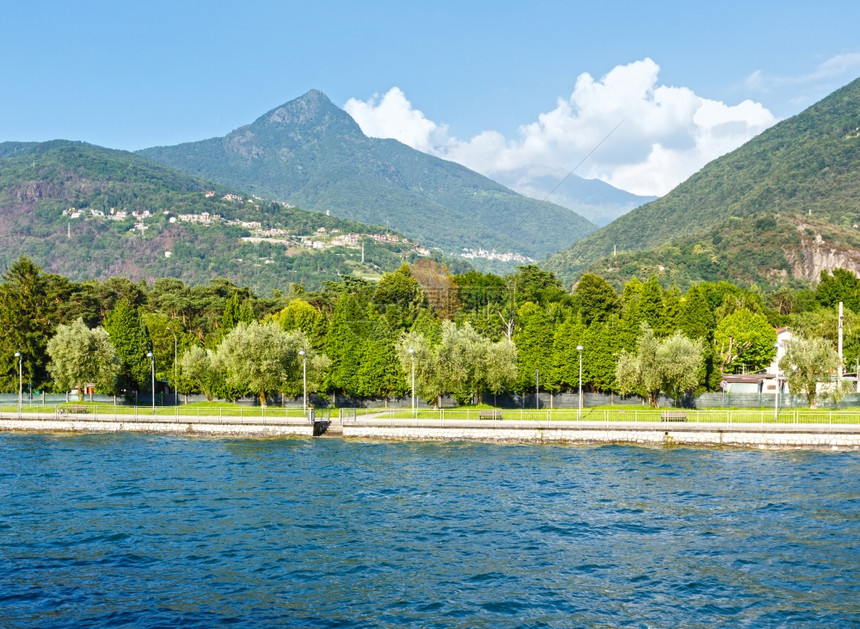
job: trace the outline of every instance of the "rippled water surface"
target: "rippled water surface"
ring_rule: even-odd
[[[675,627],[750,626],[857,626],[860,621],[860,453],[539,446],[418,443],[347,443],[337,440],[239,440],[122,435],[68,436],[0,434],[0,626],[135,626],[458,627],[583,626]]]

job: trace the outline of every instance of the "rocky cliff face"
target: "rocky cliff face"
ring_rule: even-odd
[[[791,264],[793,277],[817,283],[822,270],[831,271],[836,268],[842,268],[850,271],[860,278],[860,250],[841,243],[827,242],[821,233],[816,233],[812,236],[806,235],[811,231],[809,225],[801,224],[796,228],[801,236],[799,246],[796,250],[785,251],[786,256]]]

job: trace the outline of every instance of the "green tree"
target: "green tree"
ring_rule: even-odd
[[[482,312],[487,319],[495,316],[508,300],[507,288],[504,279],[491,273],[484,274],[473,270],[463,274],[454,276],[453,280],[457,291],[457,300],[465,310],[473,312]]]
[[[408,387],[396,357],[395,342],[397,336],[385,317],[378,316],[374,324],[372,333],[363,347],[362,355],[357,376],[358,388],[358,393],[363,397],[388,400],[389,397],[406,394]]]
[[[663,292],[663,308],[664,316],[663,327],[660,334],[663,337],[671,336],[679,329],[681,310],[681,301],[680,292],[676,284],[673,284],[671,288]]]
[[[454,322],[444,321],[441,327],[441,336],[438,344],[432,344],[427,337],[416,332],[404,333],[396,345],[397,354],[405,377],[411,382],[411,373],[414,359],[417,391],[426,399],[438,401],[438,397],[444,394],[451,394],[463,404],[476,397],[480,404],[484,392],[497,393],[513,384],[516,374],[516,347],[507,340],[494,342],[479,334],[467,323],[458,327]]]
[[[529,302],[539,304],[544,306],[552,302],[569,301],[570,297],[564,290],[560,282],[552,272],[544,270],[535,265],[519,266],[517,272],[507,277],[508,293],[512,301],[513,307],[517,311],[522,304]]]
[[[603,278],[591,273],[585,273],[575,287],[575,295],[579,304],[582,320],[586,327],[594,321],[606,321],[612,315],[620,312],[621,300],[611,285]]]
[[[228,374],[228,383],[246,388],[258,395],[261,405],[267,405],[266,396],[269,392],[284,391],[289,388],[296,389],[296,382],[301,382],[301,362],[299,352],[302,348],[307,352],[310,348],[302,332],[284,332],[275,322],[261,323],[255,322],[249,323],[241,322],[226,336],[219,346],[216,353],[219,360],[223,362]]]
[[[774,346],[777,340],[777,333],[763,314],[755,314],[746,308],[742,308],[723,318],[718,324],[714,334],[714,341],[719,353],[723,372],[738,373],[744,370],[751,372],[759,371],[767,367],[774,358],[776,351]]]
[[[594,390],[607,392],[618,391],[616,379],[616,371],[618,356],[623,348],[622,343],[625,325],[614,315],[606,322],[593,322],[585,332],[582,345],[584,346],[583,357],[583,386],[589,386]]]
[[[412,276],[409,266],[404,263],[396,272],[385,274],[379,283],[373,297],[372,303],[377,311],[388,319],[390,325],[397,330],[408,329],[416,319],[420,310],[427,307],[427,299],[418,281]]]
[[[549,390],[557,388],[552,381],[553,363],[553,327],[552,322],[545,309],[536,303],[526,302],[517,311],[517,328],[514,334],[513,341],[517,348],[517,379],[514,386],[516,391],[523,393],[534,391],[536,382],[536,372],[541,373],[542,388]]]
[[[436,407],[443,392],[437,368],[435,345],[429,335],[413,329],[408,332],[403,332],[395,345],[397,356],[411,392],[412,376],[414,371],[415,392],[417,396],[432,404]]]
[[[843,303],[854,312],[860,312],[860,282],[852,272],[842,268],[834,268],[832,274],[823,269],[820,274],[820,280],[815,292],[816,301],[824,307],[836,307],[839,302]]]
[[[576,347],[584,344],[586,328],[579,317],[571,317],[567,318],[555,328],[552,353],[553,358],[552,371],[552,380],[560,389],[577,390],[579,383],[579,352]],[[594,318],[595,324],[599,325],[600,319]]]
[[[651,407],[657,407],[658,394],[662,391],[673,396],[677,402],[682,393],[693,389],[698,382],[697,373],[703,359],[703,349],[701,341],[691,341],[679,332],[671,337],[661,340],[657,338],[646,322],[642,322],[641,334],[638,340],[636,353],[621,351],[616,368],[616,375],[619,389],[622,394],[638,391],[644,393]]]
[[[369,324],[366,312],[362,307],[359,299],[349,293],[344,292],[339,298],[329,324],[324,347],[325,351],[331,362],[324,385],[325,389],[331,392],[339,392],[349,395],[359,395],[360,383],[357,377]]]
[[[180,383],[180,390],[185,393],[192,392],[201,392],[209,402],[214,398],[220,387],[224,375],[219,365],[214,351],[198,346],[191,346],[181,356],[179,360],[179,367],[181,376]]]
[[[827,340],[816,338],[795,337],[785,343],[785,353],[779,363],[780,368],[783,372],[791,391],[800,394],[804,394],[807,398],[810,408],[816,408],[816,399],[819,383],[826,383],[835,370],[839,367],[839,356]]]
[[[149,334],[138,308],[132,305],[125,298],[118,300],[105,321],[105,328],[108,332],[120,363],[120,373],[117,387],[127,392],[141,390],[148,391],[151,387],[151,365],[147,353],[153,350]]]
[[[652,275],[649,279],[642,287],[639,302],[639,309],[640,321],[646,322],[656,334],[660,337],[666,336],[667,325],[664,301],[663,291],[656,276]]]
[[[713,313],[699,285],[693,285],[686,293],[681,305],[677,324],[679,329],[690,339],[701,339],[708,343],[712,338],[716,324]]]
[[[0,365],[3,365],[2,384],[6,390],[18,388],[18,359],[13,355],[19,351],[22,356],[22,370],[25,381],[30,381],[39,389],[49,380],[47,342],[53,335],[58,324],[63,322],[61,312],[64,304],[68,301],[70,288],[65,278],[46,274],[28,258],[22,257],[10,266],[2,276],[0,287],[0,328],[3,332],[0,342]]]
[[[100,392],[114,392],[119,370],[119,362],[107,332],[102,326],[89,330],[81,317],[71,324],[58,326],[56,333],[47,344],[47,352],[51,360],[49,368],[56,390],[67,391],[77,387],[83,393],[87,384],[92,383]]]
[[[294,299],[284,308],[270,317],[286,331],[290,331],[298,329],[305,333],[313,347],[321,348],[325,338],[325,318],[319,309],[302,299]]]
[[[238,290],[227,300],[222,317],[221,326],[221,334],[226,335],[240,323],[252,323],[256,318],[249,298],[241,299]]]

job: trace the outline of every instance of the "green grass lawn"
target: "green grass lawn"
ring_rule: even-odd
[[[550,409],[503,409],[482,405],[475,406],[447,407],[440,410],[420,408],[413,414],[410,408],[379,408],[317,409],[318,418],[341,412],[346,420],[371,416],[395,419],[415,419],[449,421],[490,420],[487,411],[498,412],[494,420],[550,421],[647,422],[661,422],[665,413],[682,413],[685,423],[806,423],[849,424],[860,423],[860,409],[781,409],[775,418],[773,408],[749,409],[653,409],[639,405],[620,405],[585,408],[580,412],[576,408]],[[263,407],[220,402],[196,402],[178,406],[156,406],[155,415],[170,417],[261,417],[272,418],[283,417],[298,418],[306,415],[302,408],[273,406]],[[88,415],[152,415],[153,407],[117,405],[107,402],[81,402],[40,405],[24,405],[21,413],[66,413],[73,415],[85,408]],[[6,415],[17,414],[17,404],[0,405],[0,412]]]

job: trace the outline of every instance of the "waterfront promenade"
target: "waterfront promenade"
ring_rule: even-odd
[[[591,409],[581,414],[569,411],[533,411],[523,414],[518,410],[491,413],[460,409],[445,411],[420,411],[413,419],[409,410],[369,411],[359,415],[353,408],[317,414],[313,420],[299,409],[268,408],[226,409],[209,408],[203,413],[182,407],[158,408],[154,414],[151,407],[96,407],[73,407],[77,414],[58,407],[34,412],[0,411],[0,430],[36,432],[133,432],[244,437],[336,437],[347,439],[450,441],[478,441],[508,443],[635,444],[654,446],[713,446],[775,448],[860,449],[860,413],[853,411],[788,410],[775,417],[773,411],[761,410],[726,411],[632,410]]]

